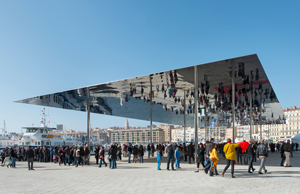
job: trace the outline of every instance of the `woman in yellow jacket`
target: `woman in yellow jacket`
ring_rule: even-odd
[[[219,159],[217,155],[217,149],[216,151],[217,145],[218,144],[213,144],[210,148],[209,153],[211,161],[211,165],[212,165],[210,172],[210,176],[213,176],[213,174],[218,175],[219,175],[217,171],[217,166]]]
[[[231,144],[231,140],[229,137],[227,140],[227,144],[224,146],[223,151],[224,151],[227,163],[227,164],[224,169],[222,173],[222,177],[223,177],[226,171],[229,167],[231,164],[231,178],[235,178],[234,173],[234,163],[236,159],[236,152],[235,148],[240,146],[240,144]]]

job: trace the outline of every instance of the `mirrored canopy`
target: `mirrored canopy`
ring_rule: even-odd
[[[150,95],[152,95],[153,101],[153,121],[155,122],[179,125],[184,125],[184,97],[186,104],[186,126],[194,127],[194,66],[177,69],[111,82],[99,84],[51,94],[44,95],[17,101],[16,102],[81,111],[86,111],[87,101],[87,88],[89,88],[90,94],[90,111],[94,113],[145,120],[150,120]],[[199,93],[199,112],[200,126],[206,124],[210,126],[230,125],[232,116],[232,74],[234,74],[235,86],[236,124],[249,124],[250,104],[250,92],[252,91],[253,106],[252,106],[254,122],[258,122],[260,114],[260,108],[262,108],[262,117],[265,123],[275,122],[280,123],[283,119],[283,112],[275,93],[259,60],[256,54],[198,65],[197,64]],[[208,119],[204,119],[205,113],[208,115]],[[152,82],[152,92],[151,94],[150,81]],[[260,107],[260,99],[262,103]]]

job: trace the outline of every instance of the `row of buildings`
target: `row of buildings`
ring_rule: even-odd
[[[121,143],[131,142],[139,144],[148,144],[150,141],[150,126],[144,127],[130,127],[127,119],[124,127],[112,127],[107,129],[93,128],[92,127],[91,134],[92,141],[97,142],[100,144],[109,144],[114,142]],[[275,142],[291,138],[300,132],[300,107],[295,107],[283,110],[286,118],[286,124],[270,124],[262,125],[262,130],[261,134],[263,139],[269,140]],[[180,142],[184,141],[184,129],[182,126],[166,125],[153,125],[153,143],[161,143],[169,141],[174,142]],[[231,127],[219,126],[221,127],[208,127],[207,129],[201,128],[198,129],[198,143],[212,137],[220,141],[224,140],[232,137],[233,128]],[[235,128],[235,137],[240,140],[250,140],[250,125],[237,125]],[[59,131],[56,133],[64,133],[75,138],[86,138],[86,132],[77,132],[70,130],[63,132]],[[186,129],[186,141],[190,142],[195,140],[195,132],[194,128],[188,127]],[[255,124],[252,128],[252,138],[256,139],[260,139],[260,126]]]

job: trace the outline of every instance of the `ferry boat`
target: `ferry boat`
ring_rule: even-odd
[[[4,149],[6,147],[12,147],[19,144],[19,141],[18,136],[16,136],[12,134],[7,133],[6,129],[5,120],[4,121],[4,128],[2,128],[2,133],[0,135],[0,150]]]
[[[31,146],[35,147],[40,146],[73,146],[83,143],[80,141],[72,138],[65,135],[58,135],[52,132],[58,129],[54,128],[51,128],[47,127],[46,121],[45,108],[42,112],[43,117],[41,120],[41,126],[39,127],[22,127],[22,129],[25,129],[25,134],[24,132],[23,137],[20,142],[20,146]]]

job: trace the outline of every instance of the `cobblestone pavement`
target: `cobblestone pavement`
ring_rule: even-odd
[[[300,193],[299,185],[300,177],[299,173],[300,167],[300,153],[296,152],[291,160],[292,167],[283,167],[279,166],[280,160],[280,154],[276,153],[270,155],[266,163],[267,174],[258,175],[259,162],[254,162],[255,173],[249,175],[246,165],[235,165],[235,179],[230,178],[230,167],[224,177],[219,176],[211,177],[205,174],[201,169],[199,173],[193,173],[196,169],[194,164],[189,164],[185,162],[181,162],[182,169],[174,171],[166,171],[166,158],[163,159],[162,167],[161,171],[156,170],[157,165],[155,158],[149,159],[145,159],[143,163],[127,163],[125,157],[123,161],[117,161],[117,169],[110,169],[107,167],[98,168],[93,162],[91,165],[82,167],[66,166],[50,163],[34,163],[35,171],[28,171],[26,162],[17,162],[17,168],[13,169],[4,167],[0,167],[0,184],[0,193],[102,193],[125,194],[138,193],[147,193],[164,194],[205,192],[216,193]],[[218,170],[221,175],[224,165],[225,160],[221,159]],[[94,163],[94,157],[90,158]]]

